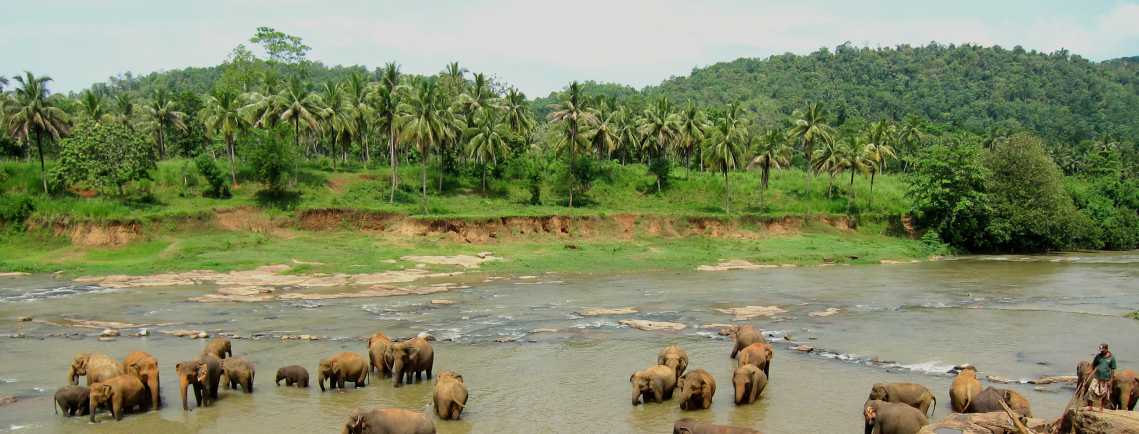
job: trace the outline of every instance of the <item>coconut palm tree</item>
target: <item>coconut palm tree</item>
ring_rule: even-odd
[[[446,65],[444,69],[440,74],[447,91],[451,92],[452,94],[457,95],[462,92],[462,90],[465,85],[465,74],[469,71],[465,68],[462,68],[458,62],[451,62]]]
[[[245,126],[245,119],[241,112],[242,106],[237,93],[227,88],[218,88],[207,97],[200,116],[205,127],[211,134],[220,135],[226,144],[230,165],[231,183],[236,186],[235,136]]]
[[[475,118],[482,110],[495,108],[495,96],[489,85],[489,80],[483,73],[475,73],[472,85],[468,91],[460,93],[457,97],[456,101],[458,110],[463,116],[467,124],[466,127],[471,129],[475,124]]]
[[[724,202],[725,210],[729,215],[731,211],[730,204],[731,199],[730,180],[729,174],[731,170],[740,166],[742,161],[744,144],[747,140],[747,128],[741,128],[740,124],[734,115],[726,115],[716,119],[710,138],[702,154],[709,164],[723,175],[725,189]]]
[[[168,90],[164,88],[159,88],[154,91],[151,100],[144,105],[144,113],[148,124],[155,135],[156,145],[160,159],[164,159],[166,154],[166,140],[167,130],[174,128],[185,131],[186,127],[184,122],[185,114],[177,110],[177,104],[171,97]]]
[[[570,85],[561,102],[549,106],[553,110],[548,116],[549,121],[563,126],[563,137],[562,146],[569,151],[569,160],[571,164],[576,161],[578,148],[582,141],[582,136],[579,129],[586,128],[597,121],[596,113],[586,107],[586,99],[582,94],[581,84],[575,81]],[[573,188],[569,192],[569,207],[573,208]]]
[[[120,92],[115,97],[113,101],[115,112],[112,114],[113,122],[120,124],[132,131],[134,130],[134,122],[137,106],[132,96],[126,92]]]
[[[814,157],[814,146],[822,143],[833,142],[834,136],[834,129],[827,124],[825,109],[821,103],[809,103],[806,110],[797,110],[793,113],[794,121],[787,134],[802,145],[805,159],[809,165],[807,172],[808,192],[810,189],[811,171],[814,165],[810,163]]]
[[[650,158],[660,158],[668,150],[679,134],[679,117],[673,113],[671,104],[667,98],[662,97],[654,104],[645,110],[640,120],[639,130],[645,139],[643,145]]]
[[[370,165],[370,147],[368,133],[370,129],[370,123],[374,116],[372,108],[368,101],[368,82],[366,77],[360,74],[351,74],[344,83],[344,95],[349,112],[349,116],[353,124],[353,128],[363,151],[365,166]]]
[[[112,117],[104,98],[98,94],[90,90],[86,90],[80,95],[79,102],[79,108],[82,117],[91,121],[97,124],[110,121]]]
[[[896,132],[896,137],[894,141],[899,147],[898,150],[902,152],[905,157],[903,159],[903,170],[908,172],[910,164],[907,157],[914,155],[916,149],[925,135],[921,130],[921,119],[915,115],[909,115],[906,119],[898,128]]]
[[[295,149],[300,149],[300,127],[303,122],[309,130],[316,131],[319,127],[319,118],[324,108],[320,96],[312,92],[306,83],[297,77],[292,77],[284,88],[274,97],[276,101],[275,105],[281,109],[278,116],[279,121],[287,122],[293,124],[294,138]]]
[[[618,108],[616,115],[618,140],[617,147],[614,151],[621,153],[621,165],[625,164],[627,158],[632,150],[638,149],[643,138],[639,131],[639,120],[625,107],[623,106]]]
[[[810,162],[812,170],[816,173],[824,172],[828,174],[828,197],[830,197],[833,191],[833,184],[834,178],[838,170],[841,170],[840,159],[840,144],[833,140],[829,140],[818,143],[818,147],[814,149]]]
[[[678,114],[677,121],[677,131],[679,138],[679,142],[684,158],[686,170],[686,179],[690,174],[690,157],[696,146],[704,141],[705,136],[705,132],[710,126],[707,121],[704,112],[700,109],[690,100],[685,108]]]
[[[502,107],[504,115],[504,121],[508,126],[511,132],[519,136],[525,136],[534,125],[534,121],[531,115],[530,109],[526,102],[525,94],[513,88],[508,90]]]
[[[43,144],[46,135],[48,140],[56,140],[68,133],[69,125],[68,115],[48,98],[50,93],[46,84],[52,80],[49,76],[36,76],[30,72],[25,72],[24,76],[14,76],[13,79],[16,83],[14,98],[7,106],[6,111],[7,129],[14,138],[26,144],[34,137],[41,165],[41,179],[44,192],[48,194],[48,189]]]
[[[868,208],[872,207],[873,191],[876,174],[885,170],[889,160],[895,158],[895,152],[892,144],[896,138],[903,137],[907,134],[915,134],[914,132],[904,133],[895,133],[894,127],[882,121],[871,124],[867,135],[868,141],[861,150],[863,159],[866,163],[864,168],[870,173],[870,193],[868,201]],[[909,129],[908,125],[903,129]]]
[[[397,132],[396,119],[400,102],[400,98],[404,92],[399,84],[400,78],[399,65],[390,62],[380,71],[379,83],[373,87],[371,92],[368,96],[368,101],[376,118],[376,127],[385,131],[388,137],[388,153],[392,175],[391,186],[391,195],[388,200],[395,204],[395,192],[399,185],[399,174],[395,167],[400,163],[396,158],[396,138]]]
[[[325,103],[319,112],[320,117],[325,127],[323,131],[327,132],[330,142],[330,151],[339,153],[343,162],[347,163],[348,148],[356,135],[356,126],[353,116],[353,111],[346,98],[341,86],[326,82],[322,87],[322,102]],[[334,170],[336,157],[334,154],[333,158]]]
[[[258,128],[274,128],[280,120],[279,116],[284,110],[281,99],[276,96],[282,91],[282,83],[279,77],[270,68],[262,77],[262,84],[258,91],[243,94],[242,99],[247,104],[241,109],[246,115],[247,123]]]
[[[604,155],[607,159],[617,147],[620,140],[619,129],[620,127],[618,117],[619,113],[614,110],[607,110],[598,115],[598,121],[588,129],[584,134],[589,138],[591,146],[599,155]]]
[[[498,157],[504,157],[509,151],[506,138],[509,134],[509,127],[498,118],[498,114],[492,110],[484,110],[476,122],[476,127],[467,131],[465,135],[470,138],[467,144],[467,151],[471,159],[475,160],[481,167],[482,191],[486,193],[486,175],[488,163],[496,165]]]
[[[769,176],[771,169],[779,169],[788,166],[791,160],[792,149],[787,142],[787,137],[783,132],[773,129],[769,129],[765,133],[757,142],[755,151],[756,155],[749,165],[749,169],[753,167],[758,167],[761,173],[761,192],[760,196],[762,199],[762,192],[766,191],[768,187]]]
[[[421,80],[399,106],[398,113],[395,123],[400,132],[403,139],[415,143],[421,156],[421,172],[422,204],[425,212],[427,208],[427,157],[432,147],[443,140],[448,128],[447,124],[449,115],[446,108],[442,106],[438,88],[434,80]]]

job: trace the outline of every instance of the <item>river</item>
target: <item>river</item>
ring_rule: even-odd
[[[91,433],[277,433],[336,432],[353,406],[391,406],[431,411],[431,382],[395,389],[388,378],[345,393],[273,386],[276,367],[297,363],[308,368],[315,381],[317,360],[338,351],[366,352],[362,338],[379,329],[394,337],[426,332],[435,336],[435,369],[461,372],[471,393],[462,421],[436,421],[439,433],[569,433],[573,432],[664,433],[681,417],[756,428],[766,433],[861,433],[860,405],[875,382],[919,382],[938,396],[937,419],[949,412],[947,371],[956,364],[975,363],[982,377],[993,375],[1017,380],[1047,375],[1071,375],[1079,359],[1089,358],[1101,341],[1110,342],[1121,367],[1134,367],[1139,359],[1139,322],[1122,316],[1139,308],[1139,252],[1021,257],[973,257],[914,264],[788,268],[726,272],[661,272],[612,275],[548,275],[487,281],[445,293],[382,298],[250,303],[197,303],[186,299],[213,291],[209,286],[111,290],[38,275],[0,279],[0,333],[21,338],[0,337],[0,396],[16,396],[18,402],[0,408],[0,432]],[[146,350],[160,359],[164,405],[160,412],[129,415],[118,423],[101,414],[98,423],[52,415],[51,395],[64,381],[73,354],[93,350],[120,358],[133,350]],[[204,342],[158,333],[174,329],[222,330],[245,337],[233,341],[234,352],[256,363],[258,372],[253,395],[223,389],[217,405],[185,412],[180,409],[174,363],[195,357]],[[758,404],[738,407],[732,404],[730,341],[701,325],[734,321],[716,308],[775,305],[788,312],[749,321],[768,332],[776,347],[770,382]],[[653,363],[659,348],[677,342],[690,353],[690,369],[705,368],[717,378],[717,393],[711,410],[682,413],[676,402],[630,406],[628,375]],[[120,337],[110,343],[96,340],[99,329],[64,328],[49,323],[66,318],[172,325],[149,327],[149,337]],[[1071,395],[1070,387],[1011,384],[1030,400],[1037,416],[1055,417]],[[680,332],[638,331],[616,323],[627,318],[679,322],[689,327]],[[637,307],[639,314],[588,317],[577,314],[586,307]],[[326,338],[318,341],[280,340],[280,334],[309,334]],[[811,353],[793,351],[787,339],[815,347]],[[828,308],[841,309],[833,316],[810,316]],[[431,305],[430,299],[455,300],[454,305]],[[36,321],[16,322],[19,316],[35,317]]]

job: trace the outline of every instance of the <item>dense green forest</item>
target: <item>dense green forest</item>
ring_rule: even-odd
[[[377,180],[389,203],[414,203],[430,214],[430,196],[454,194],[473,185],[474,194],[492,197],[516,186],[528,191],[531,206],[591,207],[608,201],[591,196],[626,166],[642,167],[651,180],[639,194],[663,196],[677,179],[712,173],[722,181],[720,214],[761,213],[773,209],[766,191],[773,171],[795,167],[805,177],[801,187],[777,196],[812,204],[814,194],[843,202],[842,212],[856,216],[895,211],[895,207],[875,207],[875,183],[884,175],[908,179],[912,215],[930,243],[977,251],[1037,251],[1068,248],[1136,248],[1139,238],[1139,65],[1123,60],[1095,63],[1066,52],[1042,53],[996,47],[937,45],[872,49],[843,45],[802,56],[790,54],[716,64],[641,90],[616,84],[575,82],[544,98],[530,99],[512,87],[452,62],[432,76],[404,74],[394,61],[378,68],[327,66],[309,60],[301,38],[261,27],[249,42],[266,53],[259,57],[243,44],[234,49],[222,65],[137,75],[127,73],[73,95],[52,94],[49,77],[28,72],[3,80],[3,156],[21,162],[2,166],[0,185],[5,185],[0,220],[26,219],[43,200],[101,195],[141,206],[156,202],[149,180],[163,160],[182,160],[184,184],[196,179],[209,186],[196,193],[224,201],[241,182],[260,182],[267,203],[278,203],[301,193],[307,166],[331,170],[385,170]],[[754,174],[760,201],[744,209],[733,208],[733,181],[741,173]],[[403,167],[415,168],[419,176],[401,177]],[[862,197],[855,180],[870,187]]]

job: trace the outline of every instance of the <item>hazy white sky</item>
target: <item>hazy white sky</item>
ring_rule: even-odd
[[[576,79],[618,82],[640,87],[689,72],[694,67],[742,57],[761,57],[784,52],[803,53],[849,41],[857,45],[888,46],[904,43],[920,45],[930,42],[996,44],[1048,51],[1064,48],[1094,60],[1139,55],[1139,0],[963,0],[793,1],[585,0],[552,2],[532,0],[404,1],[331,0],[319,1],[281,0],[42,0],[6,3],[0,16],[0,74],[11,75],[26,70],[53,76],[55,91],[77,90],[121,72],[146,73],[157,70],[218,64],[236,44],[246,42],[257,26],[269,26],[301,37],[313,48],[308,57],[329,64],[362,64],[371,67],[395,60],[409,73],[435,73],[452,60],[473,71],[485,72],[517,86],[531,96],[542,96]]]

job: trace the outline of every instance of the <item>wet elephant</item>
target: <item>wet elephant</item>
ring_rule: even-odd
[[[218,388],[221,377],[221,367],[220,359],[212,355],[206,354],[197,359],[176,364],[176,370],[180,384],[180,393],[183,409],[188,411],[187,390],[192,385],[197,407],[208,406],[218,398]]]
[[[384,409],[376,408],[367,409],[358,407],[351,412],[341,431],[342,434],[432,434],[436,432],[434,422],[424,413],[415,411],[391,408]]]
[[[1121,410],[1125,409],[1130,411],[1134,410],[1139,399],[1139,380],[1134,370],[1126,369],[1115,373],[1112,386],[1113,390],[1111,399],[1115,408]]]
[[[923,426],[928,425],[928,418],[919,410],[907,404],[882,401],[878,400],[869,400],[863,405],[864,427],[865,434],[917,434]]]
[[[381,378],[385,378],[392,375],[392,363],[391,356],[388,350],[392,344],[391,339],[381,332],[377,332],[370,337],[368,343],[370,370],[381,374]]]
[[[74,385],[78,385],[78,377],[82,376],[86,376],[86,380],[87,386],[115,377],[122,373],[122,365],[115,359],[107,355],[99,353],[80,353],[74,357],[68,372],[68,384]]]
[[[929,389],[924,386],[913,383],[878,383],[873,386],[868,398],[869,401],[878,400],[896,403],[901,403],[909,405],[921,411],[922,414],[932,416],[936,406],[936,398]]]
[[[224,359],[228,357],[232,357],[232,348],[230,340],[224,337],[217,337],[208,341],[203,349],[202,354],[209,354],[215,356],[220,359]]]
[[[254,365],[243,357],[231,358],[223,359],[221,365],[221,374],[226,386],[232,389],[236,389],[240,385],[244,393],[252,393],[255,374],[255,369]]]
[[[275,381],[278,386],[282,380],[285,380],[286,386],[294,386],[302,388],[306,388],[309,387],[309,373],[304,367],[297,365],[291,365],[289,366],[282,367],[277,370],[277,372]]]
[[[460,419],[462,412],[466,405],[468,397],[468,391],[462,376],[452,371],[445,371],[438,374],[436,380],[433,395],[433,402],[436,414],[442,419],[451,419],[456,420]]]
[[[686,418],[675,422],[673,428],[672,434],[762,434],[759,431],[747,428],[722,425],[696,421]]]
[[[680,408],[683,410],[693,410],[706,409],[710,408],[716,388],[715,380],[713,376],[703,369],[696,369],[683,375],[679,378],[677,386],[680,396]]]
[[[318,383],[322,391],[326,391],[324,383],[327,378],[329,385],[329,389],[344,389],[346,381],[352,381],[356,388],[364,387],[368,372],[368,364],[359,354],[352,352],[341,352],[321,360],[318,369]]]
[[[666,365],[654,365],[654,366],[632,373],[629,379],[631,386],[631,403],[635,406],[642,402],[646,403],[653,402],[660,403],[671,398],[677,383],[677,376],[674,369]]]
[[[981,384],[977,378],[977,373],[975,367],[969,365],[961,366],[950,388],[949,395],[951,403],[952,411],[958,413],[966,413],[972,401],[981,392]]]
[[[1009,408],[1021,415],[1027,417],[1033,417],[1028,400],[1018,393],[1012,390],[987,387],[976,396],[970,406],[967,412],[972,413],[1003,412],[1004,410],[1000,403],[1003,401]]]
[[[687,352],[677,345],[673,344],[668,346],[661,350],[658,354],[657,364],[671,367],[675,370],[677,376],[683,375],[687,367],[689,361]]]
[[[123,373],[135,376],[144,384],[149,399],[148,404],[150,409],[155,410],[160,409],[161,401],[159,367],[158,361],[155,357],[148,353],[140,351],[129,353],[123,360]]]
[[[95,410],[101,405],[107,405],[115,420],[121,420],[125,412],[137,409],[144,409],[149,399],[142,382],[136,377],[132,375],[119,375],[119,376],[94,384],[90,388],[89,402],[90,414],[90,421],[95,423]]]
[[[54,402],[57,407],[56,411],[58,415],[58,410],[63,410],[65,416],[87,415],[90,410],[89,404],[90,392],[90,388],[76,385],[68,385],[60,388],[54,393]]]
[[[727,334],[732,337],[734,344],[730,355],[733,359],[737,357],[737,353],[748,346],[755,343],[762,343],[766,342],[761,331],[750,325],[738,325],[727,329]]]
[[[750,404],[755,402],[766,387],[768,379],[765,373],[758,366],[748,364],[737,367],[733,373],[732,381],[734,389],[735,404],[739,405]]]
[[[412,384],[414,375],[416,380],[422,380],[422,374],[426,373],[427,378],[431,378],[434,359],[433,348],[425,337],[417,337],[408,340],[394,343],[390,346],[388,352],[391,356],[394,387],[400,387],[402,383]]]
[[[773,350],[771,346],[765,342],[754,343],[740,350],[737,357],[738,366],[748,365],[748,364],[757,366],[763,371],[765,375],[770,375],[770,367],[773,357]]]

